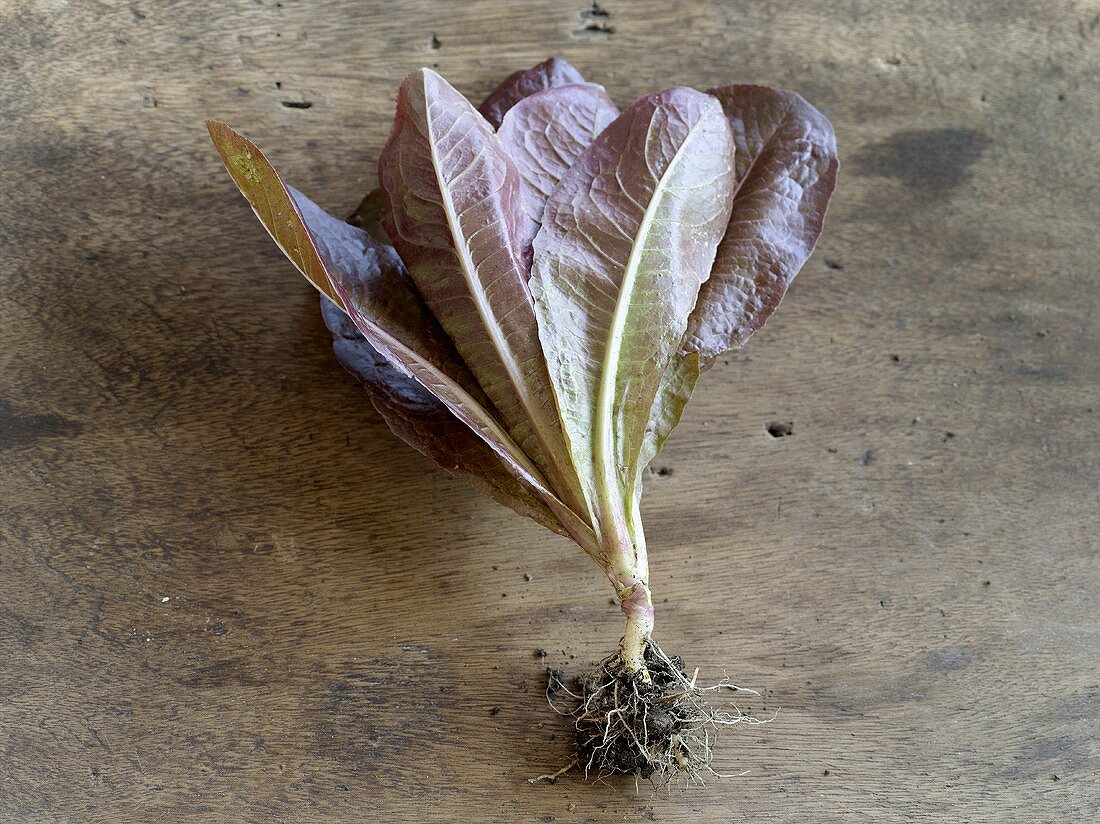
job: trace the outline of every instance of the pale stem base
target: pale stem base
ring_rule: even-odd
[[[645,655],[646,643],[652,634],[654,623],[654,612],[650,589],[644,581],[634,580],[620,590],[622,599],[621,608],[627,619],[624,633],[620,646],[620,654],[628,672],[636,673],[647,683],[650,679],[645,663]],[[623,581],[616,581],[617,588],[623,585]]]

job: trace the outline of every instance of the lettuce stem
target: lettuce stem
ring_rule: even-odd
[[[627,619],[623,637],[620,646],[620,654],[627,671],[638,675],[646,683],[651,680],[645,661],[645,653],[646,645],[651,636],[654,624],[654,612],[650,589],[644,581],[636,581],[628,595],[622,602],[621,608]]]
[[[644,535],[639,526],[636,535],[626,537],[611,557],[608,573],[621,603],[621,609],[627,619],[623,637],[620,646],[620,655],[627,672],[636,674],[645,682],[651,681],[644,659],[647,640],[651,637],[654,624],[654,612],[651,593],[648,583],[648,558]]]

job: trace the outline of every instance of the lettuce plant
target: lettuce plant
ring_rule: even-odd
[[[588,772],[697,773],[709,765],[709,725],[738,719],[707,708],[699,689],[652,639],[654,611],[640,507],[644,471],[678,422],[699,377],[723,353],[744,343],[771,315],[817,240],[838,167],[833,129],[819,112],[795,93],[749,84],[700,91],[679,87],[645,95],[620,113],[602,87],[586,82],[568,62],[555,58],[509,77],[477,108],[428,68],[410,74],[398,91],[393,129],[378,162],[379,185],[346,221],[330,216],[282,179],[255,145],[219,121],[206,124],[226,167],[279,247],[319,292],[338,359],[364,386],[373,404],[395,435],[490,497],[575,541],[604,570],[627,620],[618,650],[580,683],[576,715],[578,760]]]

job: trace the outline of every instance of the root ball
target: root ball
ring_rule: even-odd
[[[573,689],[566,687],[560,671],[550,671],[547,696],[553,709],[574,719],[576,760],[587,778],[597,779],[616,774],[631,774],[663,785],[680,776],[702,784],[708,776],[721,776],[710,766],[718,728],[739,723],[762,723],[757,719],[741,713],[734,705],[732,712],[710,706],[705,693],[724,689],[741,690],[727,681],[708,687],[697,686],[695,677],[687,678],[680,657],[668,657],[651,638],[647,643],[645,660],[650,678],[647,682],[636,674],[627,672],[618,653],[607,657],[592,672],[575,680]],[[571,699],[576,706],[564,710],[560,704]]]

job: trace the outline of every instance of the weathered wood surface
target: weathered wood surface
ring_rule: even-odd
[[[607,2],[596,15],[584,2],[63,2],[5,0],[0,9],[3,290],[0,312],[0,819],[12,821],[990,821],[1083,821],[1100,812],[1100,582],[1097,505],[1100,7],[1094,2]],[[576,670],[613,648],[621,623],[598,572],[573,546],[470,492],[391,437],[332,358],[313,292],[290,270],[221,169],[200,120],[220,116],[259,142],[291,180],[331,209],[347,210],[370,185],[400,78],[425,63],[477,98],[503,74],[560,53],[622,102],[661,85],[760,81],[800,90],[836,123],[844,166],[821,246],[769,327],[709,375],[649,482],[646,502],[661,641],[712,680],[724,673],[766,696],[744,707],[776,721],[727,733],[716,766],[746,776],[657,797],[629,780],[530,786],[525,779],[562,765],[568,731],[540,695],[546,663]],[[793,435],[771,438],[767,424],[790,421]]]

